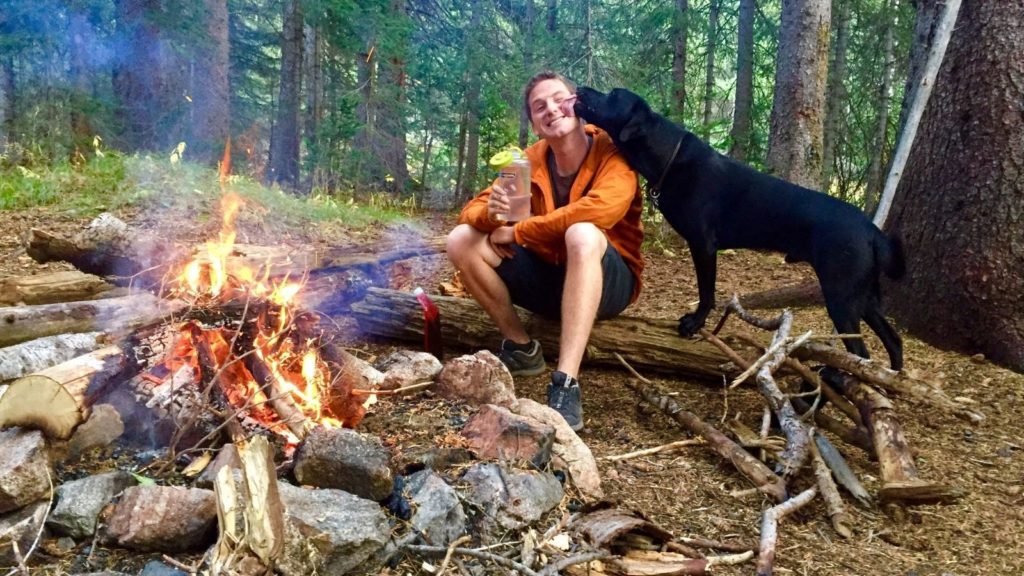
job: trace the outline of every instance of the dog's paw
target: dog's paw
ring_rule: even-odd
[[[683,315],[679,320],[677,331],[683,337],[693,337],[704,325],[706,316],[702,316],[694,313]]]

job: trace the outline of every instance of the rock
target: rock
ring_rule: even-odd
[[[374,366],[385,374],[380,389],[391,390],[423,382],[433,381],[442,370],[443,366],[439,360],[431,354],[426,352],[405,350],[398,350],[385,357]]]
[[[139,573],[139,576],[188,576],[188,573],[177,568],[168,565],[157,560],[153,560],[148,562]]]
[[[601,487],[601,477],[594,457],[589,448],[568,425],[560,414],[552,408],[529,399],[521,399],[514,412],[555,428],[555,440],[552,450],[556,464],[563,465],[570,475],[573,482],[584,498],[590,501],[596,501],[603,498],[603,491]]]
[[[4,515],[0,516],[0,568],[4,569],[17,566],[17,557],[15,553],[13,544],[16,542],[20,556],[24,557],[27,553],[44,523],[49,507],[49,502],[44,500]]]
[[[85,538],[94,535],[98,517],[103,508],[118,494],[135,483],[131,475],[123,471],[114,471],[64,483],[57,490],[57,502],[47,522],[47,526],[55,532],[77,539]]]
[[[77,428],[68,443],[68,456],[73,459],[94,448],[104,447],[109,445],[124,433],[125,427],[117,410],[111,404],[100,404],[93,407],[88,420]]]
[[[463,401],[474,406],[493,404],[509,408],[515,406],[516,400],[513,378],[502,362],[491,352],[484,350],[472,355],[467,355],[455,358],[446,363],[437,380],[436,391],[441,396],[452,400]]]
[[[555,436],[555,429],[552,425],[543,424],[533,419],[515,414],[500,406],[488,404],[480,407],[479,411],[472,416],[462,431],[462,435],[468,439],[472,450],[480,459],[518,459],[532,462],[537,469],[544,469],[551,457],[551,451]]]
[[[372,559],[382,548],[391,534],[386,517],[378,504],[340,490],[330,489],[311,490],[299,488],[282,482],[279,486],[279,492],[285,508],[285,544],[275,569],[285,576],[305,576],[311,574],[341,575],[358,568],[362,572],[373,573]]]
[[[456,492],[438,474],[431,470],[423,470],[408,477],[406,486],[410,498],[414,503],[415,512],[410,521],[417,533],[427,535],[432,545],[446,546],[466,532],[466,515]]]
[[[125,490],[122,497],[106,518],[105,525],[101,530],[103,541],[127,548],[145,551],[176,552],[201,549],[213,543],[217,518],[214,491],[192,488],[157,486],[134,486]]]
[[[14,510],[43,498],[47,498],[50,492],[51,466],[45,438],[41,432],[34,430],[23,430],[18,427],[0,431],[0,478],[0,514]]]
[[[331,429],[318,427],[310,433],[296,451],[294,471],[295,477],[301,484],[342,490],[360,497],[375,501],[383,500],[392,492],[393,478],[389,465],[390,454],[383,446],[378,438],[362,434],[349,429],[337,428]]]
[[[506,531],[516,531],[537,520],[545,513],[559,504],[565,493],[559,481],[552,475],[535,471],[522,471],[506,470],[494,463],[483,463],[471,467],[463,476],[461,480],[470,487],[465,499],[477,506],[470,508],[471,520],[485,542],[499,539]]]

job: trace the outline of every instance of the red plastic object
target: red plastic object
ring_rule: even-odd
[[[417,287],[413,292],[423,311],[424,319],[424,350],[433,355],[439,360],[443,360],[443,343],[441,335],[441,323],[439,310],[436,305],[421,288]]]

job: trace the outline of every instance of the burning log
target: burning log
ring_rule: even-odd
[[[7,386],[0,388],[0,426],[18,426],[40,430],[49,438],[68,439],[75,428],[86,419],[90,407],[103,393],[110,384],[120,382],[136,373],[139,368],[121,346],[108,346],[45,370],[17,379]]]
[[[5,306],[20,304],[33,305],[86,300],[105,297],[115,287],[101,278],[75,270],[70,270],[29,276],[13,277],[0,280],[0,305]]]
[[[131,331],[141,326],[161,321],[182,311],[186,305],[181,301],[160,299],[146,292],[127,296],[101,300],[0,308],[0,320],[5,328],[0,333],[0,347],[7,346],[47,336],[69,333],[91,332],[101,330],[113,333]]]
[[[900,424],[888,399],[872,388],[852,376],[843,374],[829,380],[861,409],[862,417],[872,433],[874,447],[879,461],[882,484],[878,496],[883,501],[900,501],[912,504],[939,503],[952,503],[962,498],[963,492],[955,487],[920,479]]]
[[[725,355],[712,345],[702,340],[684,339],[677,334],[677,321],[620,316],[616,318],[597,322],[592,331],[585,360],[589,364],[620,365],[614,354],[620,354],[635,367],[656,372],[720,381],[723,375],[731,375],[734,369]],[[368,334],[418,343],[423,341],[424,325],[422,310],[414,294],[370,287],[365,299],[351,305],[351,316],[357,320],[362,330]],[[442,323],[441,333],[445,344],[477,349],[496,346],[501,337],[490,319],[473,299],[430,295],[440,312]],[[541,341],[545,350],[553,351],[558,349],[559,324],[519,309],[528,332]]]

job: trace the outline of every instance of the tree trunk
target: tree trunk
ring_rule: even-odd
[[[687,61],[688,18],[688,0],[676,0],[676,9],[671,32],[673,45],[672,72],[672,95],[670,103],[670,118],[683,124],[686,96],[685,80]]]
[[[555,33],[557,30],[557,25],[558,7],[557,0],[547,0],[546,15],[546,29],[548,33]]]
[[[311,190],[321,184],[324,180],[323,176],[329,171],[326,152],[330,146],[325,140],[320,128],[324,115],[323,42],[319,27],[306,25],[304,35],[304,69],[303,76],[306,80],[306,102],[304,122],[304,128],[312,159],[308,180],[308,184],[303,185],[304,190]]]
[[[534,59],[534,41],[535,5],[534,0],[525,0],[525,12],[523,28],[523,67],[527,75],[533,75]],[[521,102],[517,102],[518,106],[520,119],[519,128],[518,146],[522,149],[526,148],[528,144],[530,125],[530,119],[526,109]]]
[[[816,189],[821,180],[824,101],[827,72],[831,0],[783,0],[772,113],[771,112],[769,147],[767,163],[776,176],[797,184]]]
[[[973,353],[979,352],[1015,370],[1024,372],[1024,322],[1019,299],[1024,292],[1024,238],[1021,234],[1020,216],[1024,203],[1019,177],[1024,166],[1024,149],[1021,145],[1024,123],[1019,104],[1024,100],[1024,85],[1019,80],[1024,74],[1024,5],[965,3],[934,89],[936,93],[925,113],[892,212],[891,229],[902,235],[906,243],[907,277],[891,288],[893,314],[914,333],[932,344]]]
[[[465,134],[466,150],[464,160],[464,173],[459,194],[460,203],[467,201],[478,192],[479,135],[479,103],[481,88],[481,71],[483,67],[483,48],[480,38],[480,27],[482,7],[478,0],[474,0],[471,7],[472,13],[469,29],[469,41],[467,45],[467,65],[465,107]]]
[[[72,143],[72,153],[81,158],[91,157],[93,152],[92,140],[94,133],[89,116],[86,112],[90,95],[90,74],[88,56],[96,41],[91,22],[86,15],[80,11],[71,11],[68,27],[69,45],[69,81],[71,89],[70,106],[70,116]]]
[[[719,0],[711,0],[709,8],[709,17],[707,29],[707,48],[705,78],[705,87],[703,101],[703,110],[702,125],[705,139],[710,138],[710,129],[715,79],[715,55],[718,34],[720,5]]]
[[[270,146],[270,163],[268,176],[270,181],[294,189],[298,186],[299,174],[300,139],[300,124],[299,119],[304,20],[301,0],[287,0],[284,4],[284,22],[281,39],[281,49],[280,86],[276,118]]]
[[[381,140],[379,154],[385,169],[385,188],[395,193],[402,194],[407,191],[409,178],[406,139],[406,117],[407,93],[406,54],[408,47],[408,39],[404,36],[396,42],[397,47],[382,60],[382,77],[379,86],[382,93],[379,121]],[[408,19],[403,2],[393,0],[390,11],[390,17],[393,22],[400,23]]]
[[[876,107],[876,127],[871,148],[869,164],[866,180],[864,212],[869,215],[874,214],[882,191],[883,181],[882,175],[883,159],[886,146],[889,120],[889,102],[891,94],[895,65],[895,59],[893,49],[893,26],[888,15],[893,12],[891,3],[886,2],[884,10],[886,15],[882,20],[885,27],[883,45],[883,56],[885,61],[881,85],[877,94]]]
[[[745,161],[748,153],[752,121],[753,87],[753,49],[755,0],[740,0],[738,22],[736,92],[732,127],[730,133],[731,144],[728,155],[739,161]]]
[[[375,38],[371,36],[366,45],[366,51],[357,55],[357,78],[360,100],[356,108],[356,117],[359,127],[352,144],[355,155],[355,180],[365,186],[369,187],[380,182],[384,176],[380,169],[380,164],[375,156],[375,144],[378,138],[377,113],[378,106],[377,85],[378,53],[375,47]]]
[[[836,141],[840,129],[841,119],[845,116],[846,92],[845,84],[846,76],[846,63],[850,21],[850,0],[837,0],[839,14],[836,23],[836,42],[833,61],[828,77],[828,82],[825,125],[823,135],[823,147],[822,176],[820,189],[826,192],[831,191],[831,183]]]
[[[214,165],[222,156],[229,132],[229,59],[228,12],[226,0],[204,0],[204,26],[206,37],[199,45],[195,55],[192,79],[192,102],[191,129],[192,137],[189,143],[193,149],[192,157],[205,164]]]

